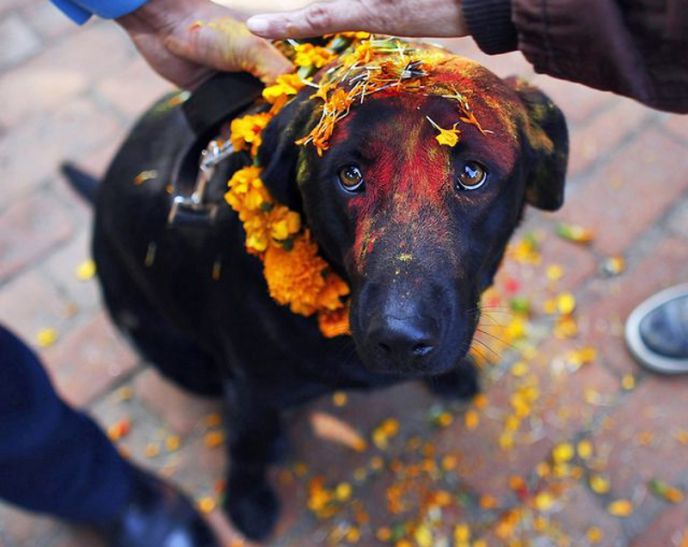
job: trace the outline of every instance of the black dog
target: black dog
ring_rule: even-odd
[[[543,93],[517,80],[502,80],[471,61],[452,56],[438,69],[469,102],[483,129],[467,124],[457,147],[440,146],[435,140],[437,132],[425,117],[446,128],[456,122],[456,106],[444,96],[382,96],[355,106],[331,138],[329,150],[320,158],[310,146],[297,146],[294,141],[308,133],[320,116],[308,90],[300,93],[265,129],[260,155],[265,185],[278,201],[301,213],[328,262],[351,285],[350,337],[323,338],[314,319],[296,315],[274,302],[267,291],[260,261],[245,252],[242,224],[222,199],[229,176],[246,162],[238,155],[223,164],[208,188],[208,199],[220,204],[214,223],[207,228],[167,226],[171,200],[168,185],[179,169],[179,158],[196,140],[179,107],[165,108],[162,102],[143,117],[121,148],[96,193],[96,217],[93,251],[106,304],[116,325],[129,335],[143,355],[172,380],[198,394],[223,395],[230,423],[227,509],[237,527],[249,538],[261,539],[272,531],[279,505],[265,475],[266,467],[280,456],[284,443],[280,425],[280,410],[337,389],[378,387],[420,376],[430,379],[437,390],[466,396],[476,390],[475,374],[465,357],[477,324],[480,294],[491,284],[509,238],[521,218],[526,202],[545,210],[556,210],[562,203],[568,149],[566,124],[561,113]],[[140,172],[154,169],[150,180],[141,183]]]

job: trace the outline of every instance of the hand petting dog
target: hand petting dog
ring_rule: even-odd
[[[118,19],[118,23],[125,29],[140,52],[152,68],[167,80],[185,89],[193,89],[211,76],[214,71],[226,71],[231,72],[246,71],[267,83],[273,82],[278,75],[292,70],[292,65],[267,41],[251,34],[247,29],[239,13],[206,0],[151,0],[137,10]]]
[[[311,4],[301,9],[288,12],[256,15],[248,19],[247,24],[248,28],[257,35],[273,39],[310,37],[343,31],[358,30],[376,33],[412,37],[461,37],[470,34],[463,13],[462,2],[458,0],[413,0],[402,2],[391,0],[330,0]]]

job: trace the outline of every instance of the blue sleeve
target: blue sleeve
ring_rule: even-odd
[[[149,0],[51,0],[53,4],[72,20],[78,24],[83,24],[93,15],[108,19],[113,19],[127,14],[135,10],[147,2]]]

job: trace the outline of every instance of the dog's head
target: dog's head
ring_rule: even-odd
[[[456,100],[438,94],[382,92],[352,107],[350,114],[337,123],[327,151],[320,157],[312,145],[300,146],[294,142],[310,132],[320,117],[323,103],[308,98],[313,92],[307,88],[273,120],[264,133],[260,157],[264,182],[277,200],[303,213],[326,259],[351,285],[350,326],[359,354],[371,371],[410,375],[437,375],[455,366],[468,351],[477,324],[480,294],[491,284],[509,238],[518,223],[526,203],[549,211],[561,207],[568,150],[566,123],[560,110],[540,91],[517,79],[502,80],[473,61],[450,55],[435,68],[434,78],[463,95],[480,126],[460,122],[461,140],[454,148],[437,142],[438,128],[452,128],[458,122]]]

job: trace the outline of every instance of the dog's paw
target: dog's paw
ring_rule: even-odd
[[[250,487],[232,488],[231,483],[228,489],[228,495],[224,507],[231,520],[238,530],[248,539],[255,541],[265,540],[272,532],[279,516],[280,510],[279,501],[273,489],[265,482],[259,482]]]
[[[455,400],[468,400],[472,398],[480,392],[478,372],[474,364],[469,361],[464,361],[458,368],[447,373],[441,375],[428,378],[425,381],[431,392],[443,398]]]

